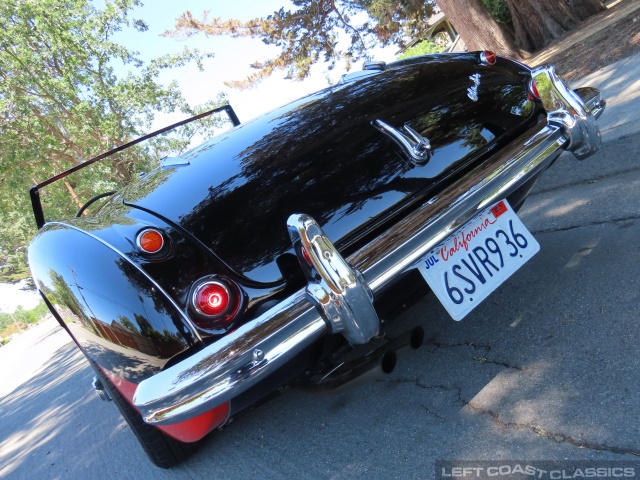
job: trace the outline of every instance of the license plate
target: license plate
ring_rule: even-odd
[[[476,216],[437,247],[430,251],[420,262],[418,267],[429,286],[454,320],[461,320],[503,282],[539,251],[539,245],[517,216],[506,200],[502,200]]]

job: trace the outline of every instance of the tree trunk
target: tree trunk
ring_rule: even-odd
[[[516,45],[521,48],[528,51],[533,51],[541,48],[573,28],[586,18],[606,9],[602,0],[506,0],[513,21]]]
[[[500,55],[518,59],[522,56],[512,37],[495,22],[481,0],[437,0],[437,3],[463,40],[470,51],[479,50],[490,50]]]

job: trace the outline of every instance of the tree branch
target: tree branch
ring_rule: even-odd
[[[331,6],[331,11],[334,11],[346,29],[352,30],[359,38],[362,45],[363,51],[366,51],[366,44],[359,30],[354,27],[348,23],[347,23],[342,14],[338,9],[335,4],[335,0],[328,0]]]

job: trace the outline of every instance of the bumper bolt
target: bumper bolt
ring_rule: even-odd
[[[259,362],[263,360],[264,358],[264,353],[263,351],[259,349],[255,349],[253,352],[253,361],[255,362]]]

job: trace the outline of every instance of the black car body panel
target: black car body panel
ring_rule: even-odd
[[[67,328],[87,356],[112,373],[135,384],[161,370],[169,359],[198,343],[200,339],[190,323],[162,290],[134,263],[120,252],[93,235],[73,226],[51,223],[36,236],[29,251],[32,272],[39,289],[51,304],[67,307],[57,312],[65,322]]]
[[[596,120],[606,106],[595,89],[570,91],[551,66],[531,69],[519,63],[477,52],[430,56],[403,61],[300,99],[240,126],[230,106],[224,106],[236,127],[144,175],[109,198],[94,214],[61,222],[45,223],[38,189],[64,177],[64,173],[31,188],[38,231],[27,254],[35,283],[57,318],[94,365],[133,408],[136,417],[183,441],[194,441],[271,392],[292,381],[326,378],[343,365],[349,352],[358,365],[344,375],[349,376],[375,361],[380,349],[373,341],[385,332],[379,315],[411,294],[410,283],[427,287],[415,268],[425,253],[494,201],[508,199],[517,209],[543,171],[566,149],[582,159],[599,149],[600,138]],[[227,324],[207,323],[198,304],[199,287],[209,283],[231,292],[233,312]],[[152,228],[163,238],[162,247],[151,253],[141,248],[140,235]],[[408,132],[426,158],[405,146],[401,131]]]
[[[534,103],[527,98],[526,84],[530,73],[517,64],[504,61],[490,68],[479,65],[474,56],[468,54],[439,60],[387,70],[366,79],[327,89],[277,109],[206,143],[182,156],[189,164],[152,172],[123,194],[126,203],[156,214],[192,235],[234,269],[237,273],[257,282],[269,284],[283,282],[283,275],[275,260],[292,251],[287,232],[282,228],[291,212],[303,211],[314,217],[342,252],[348,252],[364,241],[373,228],[386,223],[434,193],[447,179],[516,136],[535,116]],[[406,158],[394,142],[372,125],[376,118],[397,127],[408,125],[431,141],[432,157],[425,165],[419,165]],[[477,102],[471,99],[467,90],[475,84],[471,76],[480,74]]]

